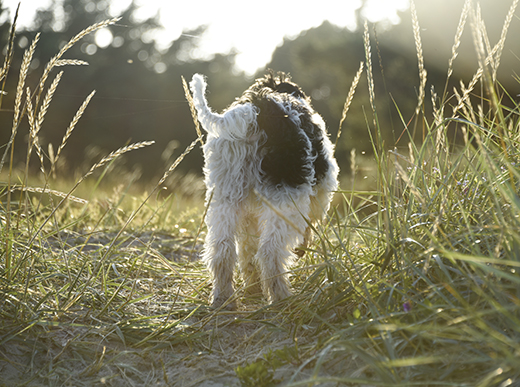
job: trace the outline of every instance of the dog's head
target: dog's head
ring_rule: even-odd
[[[273,70],[269,69],[268,72],[264,78],[259,78],[256,82],[259,88],[263,88],[265,87],[270,88],[273,92],[284,93],[292,95],[297,98],[307,99],[307,97],[301,88],[296,84],[291,81],[291,76],[283,72],[279,72],[275,73]]]
[[[247,102],[259,96],[263,96],[274,93],[287,94],[292,95],[293,97],[308,101],[308,98],[301,88],[296,84],[292,82],[289,74],[282,72],[275,73],[273,70],[269,69],[267,74],[262,78],[257,79],[253,85],[248,89],[244,93],[238,102]]]

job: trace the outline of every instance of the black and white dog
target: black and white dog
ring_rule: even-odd
[[[234,293],[233,271],[238,261],[247,293],[251,294],[263,292],[271,303],[291,295],[287,271],[294,258],[294,249],[300,245],[306,246],[310,236],[309,222],[320,222],[329,208],[333,193],[337,188],[338,165],[333,157],[333,146],[327,134],[324,121],[312,108],[308,97],[286,74],[269,72],[264,78],[259,79],[221,115],[211,112],[205,97],[206,83],[204,77],[198,74],[194,75],[190,85],[199,120],[207,133],[207,139],[203,149],[205,160],[204,174],[207,188],[206,199],[208,207],[206,222],[208,230],[202,255],[213,277],[213,307],[221,307]],[[235,302],[229,302],[224,306],[230,310],[236,307]]]

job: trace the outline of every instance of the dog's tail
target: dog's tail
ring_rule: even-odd
[[[230,140],[247,140],[251,133],[250,128],[256,127],[256,118],[257,112],[255,107],[249,103],[236,105],[228,110],[223,114],[219,114],[212,112],[205,97],[205,93],[207,85],[203,76],[199,74],[195,74],[190,82],[190,86],[193,96],[194,104],[198,114],[198,118],[205,130],[210,134],[216,137],[221,137]]]

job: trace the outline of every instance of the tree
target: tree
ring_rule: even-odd
[[[210,61],[196,61],[191,59],[188,51],[196,47],[196,40],[191,36],[203,33],[204,27],[184,34],[166,50],[159,50],[155,41],[149,38],[154,29],[160,28],[157,16],[137,23],[133,17],[136,7],[133,2],[123,13],[119,22],[110,28],[107,45],[100,45],[98,34],[88,36],[69,51],[67,58],[86,60],[90,66],[68,67],[53,100],[40,134],[40,142],[45,150],[50,142],[55,150],[60,144],[68,123],[84,99],[93,90],[97,90],[95,95],[67,143],[62,156],[67,162],[61,167],[72,173],[79,168],[85,169],[103,154],[135,141],[155,140],[156,144],[146,149],[126,155],[127,169],[142,168],[144,180],[162,175],[165,161],[160,157],[171,141],[178,141],[178,152],[196,138],[192,120],[181,82],[181,75],[189,81],[194,71],[208,74],[212,90],[225,89],[227,93],[218,93],[219,101],[226,100],[231,104],[232,98],[243,90],[246,76],[234,74],[234,54],[218,55]],[[49,9],[38,12],[34,25],[42,33],[35,56],[35,63],[40,64],[32,68],[28,80],[31,87],[36,83],[46,62],[59,51],[60,47],[79,31],[97,22],[109,18],[104,0],[89,1],[65,0],[53,3]],[[185,170],[201,171],[202,159],[200,152],[194,151],[180,167]],[[17,42],[30,42],[36,33],[32,31],[20,31],[17,36]],[[9,87],[9,95],[14,97],[16,86],[16,77],[11,77]],[[24,123],[17,143],[23,142],[29,127]],[[15,146],[18,158],[23,159],[26,146]],[[9,127],[11,118],[5,114],[0,122],[3,127]],[[0,133],[0,143],[7,143],[9,134],[7,130]],[[18,51],[14,68],[19,68],[22,53]],[[58,8],[65,16],[60,20],[55,12]],[[241,89],[234,92],[234,87]]]

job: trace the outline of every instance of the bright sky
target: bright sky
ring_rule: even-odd
[[[355,12],[362,4],[362,0],[321,0],[317,2],[307,2],[305,6],[303,0],[265,0],[249,2],[242,0],[206,0],[184,1],[160,0],[135,0],[140,7],[138,16],[144,18],[153,16],[159,12],[160,19],[165,29],[156,36],[157,41],[165,45],[179,37],[183,30],[196,28],[201,25],[209,25],[208,29],[201,39],[198,57],[207,57],[212,54],[228,52],[234,47],[237,51],[237,66],[250,74],[268,62],[276,46],[282,43],[284,36],[296,36],[302,31],[320,25],[325,19],[341,27],[355,28]],[[386,20],[394,24],[400,22],[396,12],[408,8],[410,0],[367,0],[365,10],[362,15],[371,21]],[[23,0],[20,11],[19,24],[30,27],[36,9],[49,5],[49,0]],[[110,14],[116,16],[130,4],[130,0],[108,0]],[[4,0],[3,4],[12,9],[13,15],[19,0]]]

